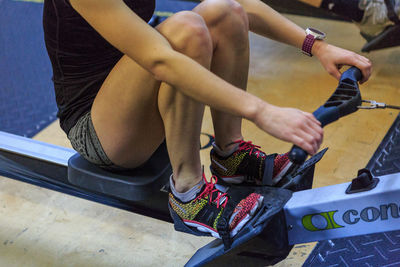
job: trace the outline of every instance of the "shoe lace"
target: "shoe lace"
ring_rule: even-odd
[[[218,180],[216,176],[212,176],[210,182],[207,181],[204,174],[203,175],[203,179],[205,182],[205,189],[195,198],[195,202],[196,201],[200,199],[205,198],[208,196],[209,203],[215,202],[218,208],[221,206],[224,208],[227,205],[228,199],[227,193],[223,193],[215,187],[215,183],[216,185]],[[220,202],[225,196],[225,200],[223,204],[221,205]],[[214,193],[217,193],[217,196],[214,200],[213,197]]]
[[[261,158],[265,159],[266,156],[262,151],[258,150],[262,147],[254,144],[250,141],[239,140],[232,142],[239,144],[239,146],[235,153],[237,154],[238,153],[244,151],[249,151],[249,155],[255,154],[257,158],[261,157]]]

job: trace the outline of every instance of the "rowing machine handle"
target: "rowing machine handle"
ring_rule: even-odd
[[[358,82],[362,77],[361,71],[357,67],[352,67],[345,71],[342,75],[339,82],[339,85],[333,96],[323,105],[313,112],[313,114],[317,120],[321,122],[321,127],[322,127],[339,119],[339,118],[354,112],[357,110],[357,107],[361,101],[361,97],[359,93],[358,86]],[[289,153],[289,159],[295,164],[301,165],[306,159],[308,155],[306,151],[299,147],[294,145]],[[343,101],[338,101],[337,92],[341,93],[340,89],[341,90],[346,90],[350,87],[354,87],[354,91],[358,92],[357,97],[350,97],[351,100]]]

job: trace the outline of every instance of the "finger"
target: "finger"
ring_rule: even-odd
[[[360,80],[360,84],[361,84],[367,81],[371,75],[372,69],[372,64],[370,60],[362,56],[357,54],[353,54],[353,57],[351,57],[350,65],[351,65],[355,66],[361,70],[362,74],[362,79]]]
[[[297,146],[301,148],[308,153],[308,154],[313,155],[313,149],[312,145],[307,142],[302,138],[301,137],[296,135],[296,136],[293,137],[291,142]]]
[[[318,145],[318,149],[322,142],[323,136],[323,128],[322,128],[320,123],[316,124],[315,121],[316,119],[314,118],[315,120],[308,119],[307,123],[306,121],[306,125],[303,129],[304,131],[313,137]]]
[[[321,122],[315,118],[316,117],[312,114],[304,112],[307,118],[307,123],[306,121],[307,127],[308,127],[320,135],[324,134],[323,133],[323,130],[321,126]],[[306,129],[308,128],[303,128]]]
[[[372,65],[368,63],[363,63],[365,64],[361,64],[357,67],[361,70],[363,76],[361,80],[360,79],[360,84],[364,83],[365,82],[370,78],[372,71]]]
[[[370,61],[371,60],[361,55],[359,55],[360,59],[365,63],[368,64],[372,64],[372,62]]]
[[[319,125],[321,125],[321,123],[318,119],[317,120],[313,114],[307,112],[303,112],[304,115],[309,119],[315,123]]]
[[[366,83],[365,82],[369,79],[371,75],[372,69],[368,67],[367,67],[363,69],[361,69],[362,75],[362,79],[360,80],[360,84]]]
[[[302,130],[306,132],[314,137],[318,145],[318,149],[320,145],[321,145],[323,137],[323,130],[321,126],[321,124],[313,115],[309,113],[303,112],[306,116],[307,117],[307,121],[303,125]]]
[[[323,139],[323,132],[322,128],[317,125],[313,123],[310,123],[308,128],[304,131],[308,134],[314,139],[310,140],[310,142],[312,142],[315,147],[315,151],[318,151]]]
[[[366,71],[366,75],[362,82],[363,83],[367,81],[370,77],[372,73],[372,64],[368,64]]]
[[[312,153],[311,151],[310,155],[315,155],[313,154],[317,153],[319,147],[318,144],[317,140],[312,136],[310,135],[308,135],[307,138],[312,138],[309,141],[309,142],[312,147]]]
[[[320,137],[320,141],[318,143],[318,150],[320,148],[323,141],[324,136],[324,132],[323,129]]]
[[[314,137],[318,144],[319,142],[319,145],[322,141],[323,135],[323,130],[320,126],[310,122],[308,125],[308,129],[305,131]]]
[[[340,71],[335,67],[337,66],[332,66],[327,69],[328,73],[334,77],[338,80],[340,80],[341,75]]]
[[[316,139],[313,135],[308,132],[304,131],[299,131],[298,134],[298,136],[302,139],[304,146],[308,148],[308,150],[306,150],[310,155],[314,155],[318,150],[319,147]]]

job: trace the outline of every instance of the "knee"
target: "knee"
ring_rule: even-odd
[[[202,57],[211,57],[212,53],[212,40],[207,26],[203,18],[195,12],[187,11],[183,11],[175,14],[157,27],[157,29],[170,43],[175,50],[185,54],[193,58]]]
[[[241,32],[247,35],[249,30],[249,24],[247,14],[243,7],[239,3],[234,0],[206,0],[204,3],[204,7],[201,8],[201,14],[204,18],[207,24],[211,27],[221,27],[225,33],[233,32],[237,34]]]

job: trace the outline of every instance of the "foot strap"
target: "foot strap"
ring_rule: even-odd
[[[272,186],[273,184],[272,180],[273,176],[274,164],[275,157],[278,155],[276,153],[274,154],[267,155],[264,161],[264,171],[262,181],[262,185],[265,186]]]
[[[238,190],[235,188],[230,187],[228,191],[230,196],[233,199],[230,199],[225,207],[219,220],[218,219],[217,227],[216,227],[224,245],[224,250],[229,250],[231,247],[232,243],[232,239],[230,235],[229,222],[232,215],[236,206],[239,202],[239,200],[244,198],[245,196],[246,198],[246,191],[250,192],[246,190]]]
[[[227,220],[226,216],[224,216],[220,218],[217,224],[217,230],[222,240],[224,245],[224,249],[227,250],[231,248],[232,242],[230,235],[229,226],[229,220]]]

